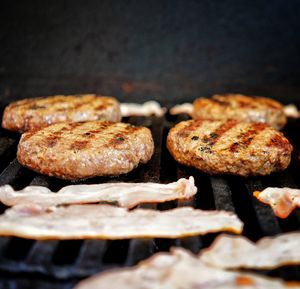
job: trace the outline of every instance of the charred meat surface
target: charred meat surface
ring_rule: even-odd
[[[253,122],[260,122],[268,124],[276,129],[280,129],[284,127],[287,121],[287,119],[282,105],[278,102],[269,98],[259,97],[253,97],[237,94],[228,94],[224,95],[214,95],[211,99],[203,98],[199,98],[194,101],[193,106],[193,111],[192,115],[193,119],[208,119],[217,120],[232,119],[240,121]]]
[[[149,129],[145,127],[136,127],[129,124],[121,123],[114,123],[106,121],[92,121],[90,122],[64,123],[56,124],[34,131],[24,133],[21,138],[18,146],[17,155],[18,160],[22,165],[40,173],[47,175],[65,179],[78,179],[96,176],[117,175],[126,173],[137,167],[139,163],[147,163],[153,154],[154,145],[151,133]]]
[[[263,123],[248,123],[238,122],[234,120],[213,121],[205,120],[191,120],[178,123],[175,127],[170,130],[167,139],[167,146],[174,159],[180,163],[188,166],[192,166],[209,174],[231,174],[244,176],[259,175],[267,175],[273,172],[284,170],[289,165],[291,157],[292,146],[282,133]]]
[[[5,108],[2,121],[2,127],[9,130],[21,132],[28,131],[57,123],[66,122],[76,122],[98,120],[107,120],[117,122],[121,120],[121,115],[119,102],[112,97],[91,95],[78,95],[68,96],[60,95],[41,98],[34,98],[17,101],[10,104]]]

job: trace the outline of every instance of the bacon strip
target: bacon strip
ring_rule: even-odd
[[[142,104],[132,103],[121,103],[120,105],[121,113],[122,117],[137,116],[149,116],[154,115],[159,117],[163,116],[166,112],[166,108],[162,107],[161,106],[158,102],[154,101],[149,101]]]
[[[52,192],[48,188],[40,186],[29,186],[20,191],[16,191],[9,185],[7,185],[0,187],[0,201],[8,206],[12,206],[27,203],[34,203],[46,207],[69,204],[90,203],[96,203],[100,202],[115,203],[122,207],[131,208],[141,203],[163,202],[178,199],[188,199],[197,193],[197,188],[194,184],[194,179],[192,176],[187,179],[182,178],[175,182],[167,184],[149,183],[110,183],[90,185],[76,185],[66,186],[56,193]]]
[[[234,236],[224,235],[218,236],[211,246],[200,253],[200,260],[210,266],[226,269],[248,268],[253,269],[274,269],[286,265],[296,265],[300,264],[300,232],[293,233],[288,233],[272,237],[264,237],[255,244],[243,236]]]
[[[270,205],[274,212],[277,217],[283,218],[287,218],[290,214],[296,207],[300,207],[300,189],[282,188],[269,187],[262,191],[261,192],[257,191],[253,193],[256,198],[263,203]]]
[[[34,239],[82,239],[86,238],[107,239],[118,239],[151,237],[174,238],[196,235],[200,235],[213,232],[226,231],[231,231],[237,233],[241,233],[243,224],[234,213],[223,211],[204,211],[188,207],[180,207],[172,210],[162,211],[143,209],[138,209],[130,211],[126,209],[108,205],[73,205],[66,207],[55,207],[47,209],[38,205],[33,204],[15,206],[7,210],[0,217],[0,235],[5,236],[15,236]]]
[[[234,289],[238,288],[257,289],[265,289],[270,288],[274,289],[295,288],[300,288],[300,283],[293,283],[285,282],[279,279],[264,277],[260,275],[247,273],[226,271],[220,269],[207,266],[197,258],[183,249],[174,249],[169,253],[158,253],[146,260],[141,262],[136,267],[114,270],[98,274],[80,282],[74,289],[98,289],[111,288],[134,289],[151,289],[155,288],[164,289],[172,289],[192,288],[207,289]]]
[[[185,114],[189,114],[187,115],[192,116],[193,110],[193,104],[191,103],[185,103],[177,105],[176,105],[170,109],[170,114],[172,115]]]
[[[283,111],[284,109],[284,113],[287,117],[292,118],[299,118],[300,114],[296,105],[292,104],[290,104],[285,106],[284,105]]]

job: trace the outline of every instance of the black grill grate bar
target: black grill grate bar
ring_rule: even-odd
[[[10,242],[11,238],[9,237],[0,237],[0,256],[2,257],[4,255],[9,242]],[[1,257],[0,259],[1,261]]]
[[[279,182],[282,188],[283,187],[297,188],[297,186],[290,174],[289,174],[285,171],[281,173],[280,178],[278,178],[279,180]]]
[[[251,198],[246,188],[244,183],[244,179],[237,177],[228,177],[228,182],[231,190],[232,200],[237,214],[240,219],[244,222],[244,226],[243,233],[245,235],[252,240],[255,241],[264,236],[263,232],[262,232],[258,222],[255,210],[251,202]]]
[[[148,182],[160,182],[160,174],[161,160],[163,141],[163,136],[164,122],[163,118],[150,117],[152,118],[131,118],[130,122],[136,125],[140,125],[150,127],[154,142],[154,151],[153,155],[151,159],[148,163],[140,176],[139,181]],[[146,240],[142,239],[136,239],[130,240],[129,244],[127,257],[125,263],[127,265],[134,265],[144,257],[149,257],[153,251],[154,253],[154,247],[155,241],[151,238]],[[138,206],[138,208],[151,209],[155,209],[158,207],[154,204],[145,204]],[[151,119],[151,122],[148,120]]]
[[[191,173],[195,178],[195,184],[198,189],[198,190],[197,194],[195,198],[196,202],[196,208],[198,208],[204,210],[214,210],[216,209],[214,195],[212,189],[210,177],[199,171],[192,170]]]
[[[197,236],[191,236],[193,237],[189,237],[175,240],[175,244],[176,246],[185,248],[190,250],[195,253],[196,253],[200,250],[201,246],[201,237]],[[184,206],[188,206],[197,207],[198,199],[200,194],[199,193],[199,188],[196,195],[190,200],[180,200],[176,203],[178,207]],[[177,179],[184,178],[186,178],[194,175],[192,171],[188,170],[184,170],[182,167],[177,164],[176,165],[177,169],[176,170],[177,175]]]
[[[231,192],[230,188],[228,183],[224,178],[216,176],[217,177],[214,176],[210,177],[211,181],[211,184],[213,192],[215,203],[216,209],[219,210],[224,210],[228,211],[235,212],[235,210],[232,199]]]
[[[18,173],[21,169],[21,165],[18,162],[16,158],[14,160],[10,162],[8,166],[4,169],[0,176],[0,185],[3,185],[11,183],[16,177]]]
[[[192,237],[188,237],[180,239],[177,239],[175,243],[177,247],[182,247],[191,251],[196,254],[199,253],[200,249],[204,248],[202,242],[201,237],[194,236]]]
[[[43,186],[48,187],[50,183],[50,181],[48,177],[42,175],[38,175],[34,177],[30,184],[30,185],[35,186]]]
[[[272,210],[270,207],[263,204],[257,201],[253,196],[253,192],[255,191],[259,191],[263,190],[263,186],[259,180],[253,180],[249,179],[244,181],[249,195],[249,199],[250,199],[256,213],[256,216],[259,223],[261,229],[264,235],[274,235],[281,231],[278,221],[274,215]]]
[[[18,140],[15,138],[14,138],[7,136],[4,136],[0,137],[0,141],[1,145],[0,148],[0,156],[2,157],[6,157],[7,159],[7,153],[8,155],[11,151],[15,151],[18,143]]]
[[[57,241],[36,241],[33,245],[31,250],[30,251],[26,260],[27,265],[36,264],[38,265],[45,264],[46,266],[50,264],[52,260],[52,256],[59,242]]]
[[[87,270],[101,271],[102,267],[103,267],[102,260],[105,252],[107,248],[107,241],[103,240],[85,240],[82,246],[81,245],[80,253],[76,261],[76,266],[79,268],[84,268]]]
[[[0,156],[2,157],[6,154],[10,152],[13,147],[15,149],[17,145],[17,140],[14,138],[13,138],[6,136],[1,136],[0,139],[1,146],[0,147]]]
[[[164,122],[162,118],[156,118],[152,117],[152,121],[151,130],[153,136],[154,142],[154,147],[155,147],[153,155],[148,165],[147,166],[147,171],[145,171],[143,177],[142,177],[144,182],[160,182],[160,171],[161,157],[162,145],[164,145],[162,140],[163,134],[163,128]]]
[[[16,156],[16,149],[18,141],[17,139],[10,137],[0,137],[0,155],[1,159],[0,168],[0,172],[2,172]]]
[[[140,261],[145,259],[152,255],[154,252],[154,248],[155,244],[153,239],[134,239],[130,241],[130,242],[127,259],[126,258],[125,266],[131,266],[135,265]]]

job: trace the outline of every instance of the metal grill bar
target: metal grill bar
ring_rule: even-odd
[[[227,181],[223,178],[219,177],[211,177],[211,181],[214,197],[216,208],[218,210],[224,210],[228,211],[235,212],[234,206],[231,197],[231,193],[230,188]]]
[[[273,213],[271,208],[264,205],[254,199],[251,193],[255,191],[259,191],[263,190],[263,186],[259,180],[247,180],[246,182],[245,180],[246,187],[249,194],[249,199],[250,199],[256,213],[257,219],[259,223],[260,228],[262,231],[264,235],[274,235],[279,232],[280,232],[280,228],[277,220]]]

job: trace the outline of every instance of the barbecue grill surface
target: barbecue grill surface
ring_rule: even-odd
[[[294,146],[293,160],[289,168],[283,172],[264,177],[248,178],[237,177],[211,176],[194,169],[184,167],[176,163],[169,154],[165,146],[166,137],[169,129],[176,123],[187,118],[183,116],[175,117],[169,115],[161,118],[132,117],[125,120],[135,125],[143,125],[151,128],[155,144],[155,154],[148,164],[140,166],[129,174],[113,178],[93,178],[79,183],[128,182],[160,182],[165,183],[175,181],[179,178],[193,175],[199,192],[192,201],[182,202],[169,202],[157,205],[143,205],[142,207],[164,210],[178,206],[191,205],[197,208],[208,210],[218,209],[235,212],[245,224],[243,235],[255,241],[263,237],[300,229],[300,210],[295,210],[286,220],[277,219],[269,207],[260,203],[252,197],[252,192],[270,186],[286,186],[295,188],[300,187],[300,179],[299,166],[295,158],[298,154],[300,123],[296,121],[289,121],[284,133],[292,142]],[[210,245],[216,235],[211,234],[201,237],[192,237],[174,240],[162,239],[152,239],[107,241],[103,240],[65,241],[36,241],[17,238],[0,238],[0,288],[42,288],[63,289],[71,288],[81,279],[95,273],[111,268],[131,266],[159,251],[166,251],[172,246],[180,246],[196,252]],[[16,151],[19,135],[0,130],[0,185],[10,184],[16,189],[20,189],[28,185],[40,185],[47,186],[55,192],[63,186],[76,183],[56,179],[40,175],[22,167],[16,160]],[[271,276],[276,276],[290,280],[300,280],[300,265],[262,272]],[[1,206],[1,212],[5,211],[5,207]]]

